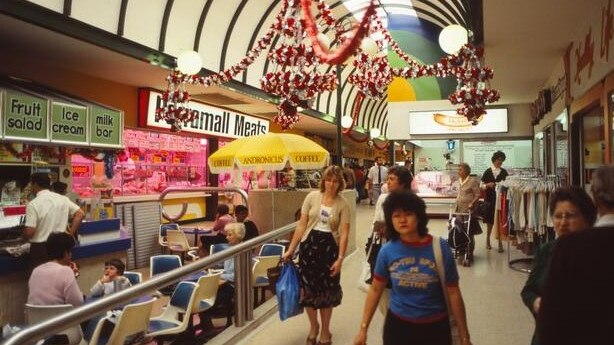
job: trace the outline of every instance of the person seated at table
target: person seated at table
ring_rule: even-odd
[[[215,220],[211,230],[211,234],[207,235],[201,236],[201,246],[199,256],[205,256],[209,254],[209,249],[211,244],[222,243],[227,243],[225,227],[227,224],[235,221],[234,217],[229,214],[229,206],[222,203],[217,205]]]
[[[234,297],[235,289],[234,285],[235,279],[235,274],[234,257],[225,260],[223,272],[220,277],[219,285],[214,306],[206,311],[199,313],[200,321],[200,328],[204,331],[210,331],[214,329],[211,319],[211,314],[222,314],[226,315],[234,310]],[[226,238],[229,245],[233,246],[242,242],[245,237],[246,231],[246,226],[242,223],[235,222],[229,223],[225,226]]]
[[[235,212],[236,222],[245,224],[245,236],[243,240],[246,241],[253,238],[259,236],[259,232],[257,227],[255,223],[248,218],[248,210],[247,206],[243,205],[237,205],[235,208]]]
[[[91,297],[101,297],[129,288],[131,284],[128,278],[123,275],[125,270],[125,264],[119,259],[113,258],[104,263],[104,274],[94,285],[91,289],[90,294]]]
[[[70,304],[76,307],[80,306],[84,303],[83,295],[76,281],[76,267],[75,263],[71,261],[71,251],[76,243],[74,238],[69,234],[65,232],[57,232],[49,235],[46,244],[47,255],[50,260],[38,266],[33,270],[28,283],[29,292],[27,300],[27,304],[40,305],[53,305]]]

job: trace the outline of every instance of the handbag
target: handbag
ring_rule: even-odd
[[[277,266],[269,268],[267,270],[268,287],[269,289],[272,293],[274,296],[276,293],[276,287],[277,281],[278,281],[281,274],[282,268],[282,260],[281,258]]]
[[[479,218],[482,219],[486,218],[489,213],[490,213],[492,208],[492,204],[489,202],[482,200],[478,200],[474,206],[474,215]]]
[[[461,340],[459,331],[455,321],[453,319],[450,311],[451,311],[448,294],[446,286],[445,274],[445,270],[444,266],[440,240],[437,236],[433,236],[433,243],[432,243],[436,266],[447,308],[449,312],[450,320],[450,326],[452,342],[452,345],[461,345]]]

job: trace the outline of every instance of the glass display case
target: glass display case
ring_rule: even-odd
[[[423,197],[456,197],[458,192],[458,178],[457,167],[440,171],[421,171],[416,174],[414,178],[415,180],[415,185],[418,189],[417,194]]]
[[[168,187],[202,187],[207,185],[206,176],[207,169],[206,164],[207,151],[206,142],[196,138],[188,138],[167,134],[145,132],[133,130],[126,130],[125,135],[126,150],[118,152],[113,169],[113,177],[106,176],[100,183],[106,186],[92,186],[95,174],[95,162],[80,155],[71,155],[71,162],[73,181],[73,190],[83,198],[91,198],[94,193],[93,187],[104,188],[112,188],[114,197],[121,196],[144,195],[158,194]]]

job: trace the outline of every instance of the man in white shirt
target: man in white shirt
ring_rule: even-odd
[[[48,173],[35,173],[31,175],[30,183],[32,193],[36,194],[35,198],[26,205],[26,219],[24,233],[24,238],[27,238],[31,244],[30,251],[30,266],[32,269],[48,260],[46,246],[47,239],[51,233],[67,231],[68,218],[72,216],[72,220],[69,232],[75,238],[80,224],[85,215],[78,205],[71,201],[65,196],[53,192],[49,190],[51,182]]]
[[[387,179],[388,173],[388,169],[383,165],[383,161],[381,155],[376,158],[376,163],[369,170],[367,177],[368,183],[371,186],[372,192],[370,204],[372,206],[374,201],[377,201],[381,193],[381,189],[382,185]]]

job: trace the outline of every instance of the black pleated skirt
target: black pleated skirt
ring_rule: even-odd
[[[332,233],[312,230],[306,240],[300,244],[299,255],[299,270],[301,278],[301,286],[303,289],[303,295],[300,302],[302,307],[311,307],[316,309],[332,307],[338,306],[341,302],[342,298],[342,290],[340,284],[340,274],[334,277],[330,277],[330,269],[337,259],[339,247],[333,237]]]

